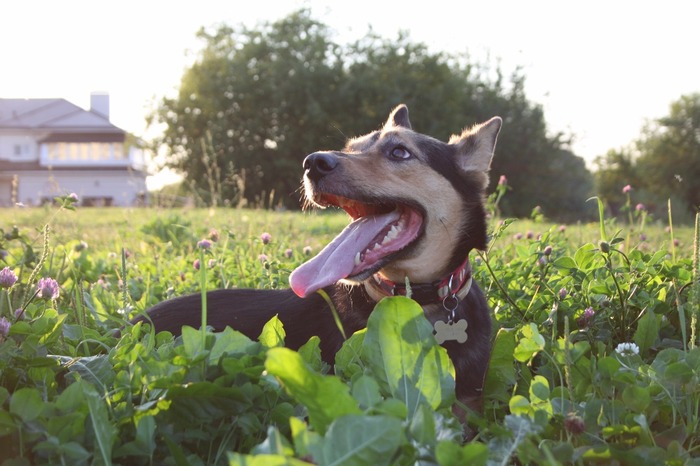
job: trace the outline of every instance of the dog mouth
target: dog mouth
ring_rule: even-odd
[[[332,206],[341,207],[354,220],[317,255],[293,271],[289,279],[291,288],[299,297],[304,297],[324,287],[342,280],[358,282],[364,280],[403,253],[422,236],[424,220],[422,210],[406,202],[367,202],[330,194],[323,194],[315,197],[314,202],[322,207]]]

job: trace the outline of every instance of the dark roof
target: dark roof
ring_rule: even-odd
[[[125,131],[115,126],[104,116],[97,112],[85,110],[63,99],[8,99],[0,98],[0,128],[35,129],[50,130],[111,133],[125,133]]]

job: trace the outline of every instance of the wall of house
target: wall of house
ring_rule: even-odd
[[[145,176],[139,172],[123,170],[95,170],[73,171],[50,170],[44,171],[18,172],[19,182],[17,193],[17,201],[27,205],[37,205],[51,200],[56,196],[76,193],[80,200],[81,204],[92,203],[99,205],[128,206],[139,204],[146,192]]]
[[[39,155],[38,145],[36,139],[33,135],[29,135],[25,132],[21,133],[5,132],[0,133],[0,159],[21,162],[28,162],[37,160]]]

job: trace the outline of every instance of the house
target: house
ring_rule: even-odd
[[[109,122],[109,94],[94,92],[91,96],[91,107],[89,111],[79,107],[63,99],[0,99],[0,206],[10,206],[20,203],[27,205],[37,205],[52,201],[55,196],[76,193],[82,205],[117,206],[139,205],[145,201],[146,191],[146,174],[142,152],[134,147],[129,147],[127,133]]]

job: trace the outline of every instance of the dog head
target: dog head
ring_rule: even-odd
[[[403,283],[406,277],[413,283],[431,282],[446,275],[464,260],[471,249],[484,249],[486,245],[486,230],[484,201],[489,169],[502,119],[497,117],[454,136],[446,143],[412,130],[406,105],[400,105],[391,114],[382,128],[367,135],[349,140],[344,150],[317,152],[310,155],[304,161],[304,184],[307,201],[319,207],[335,206],[343,208],[353,219],[349,226],[315,257],[295,270],[290,277],[291,288],[301,297],[340,280],[359,283],[377,272],[393,282]]]

